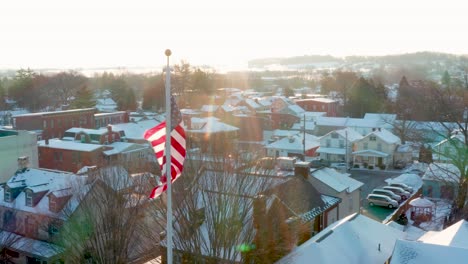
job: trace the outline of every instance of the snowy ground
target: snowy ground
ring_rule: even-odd
[[[395,222],[390,222],[387,224],[406,233],[406,239],[412,241],[416,241],[428,231],[439,231],[443,230],[444,226],[444,221],[446,217],[450,214],[451,206],[451,202],[444,200],[430,200],[435,203],[435,217],[432,218],[433,221],[423,222],[418,226],[414,226],[414,221],[410,219],[411,209],[409,209],[406,213],[408,220],[408,224],[405,226],[400,225]]]

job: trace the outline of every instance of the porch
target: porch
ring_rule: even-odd
[[[358,151],[352,152],[353,161],[353,165],[354,167],[359,166],[359,168],[387,168],[390,163],[390,155],[386,153],[380,151],[372,150],[362,150]]]

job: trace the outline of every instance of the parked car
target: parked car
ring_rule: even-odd
[[[406,162],[402,160],[397,160],[394,164],[394,168],[397,169],[402,169],[406,167]]]
[[[367,200],[369,204],[369,206],[372,206],[377,205],[387,207],[391,209],[394,208],[398,207],[398,203],[397,201],[392,199],[389,197],[384,195],[374,194],[370,194],[367,196]]]
[[[381,189],[374,189],[372,192],[372,194],[376,194],[383,195],[390,197],[392,199],[397,200],[395,201],[400,202],[402,201],[401,196],[396,194],[389,190]]]
[[[310,167],[312,168],[329,167],[331,163],[327,160],[321,159],[317,160],[312,160],[310,163]]]
[[[346,171],[348,168],[346,164],[347,163],[333,163],[329,166],[332,168],[334,168],[341,171]]]
[[[389,190],[395,193],[396,194],[401,196],[402,200],[405,200],[410,197],[410,193],[399,187],[391,186],[385,186],[381,189]]]
[[[402,188],[403,189],[411,194],[413,193],[413,188],[403,183],[399,183],[393,182],[389,184],[389,186],[393,186]]]

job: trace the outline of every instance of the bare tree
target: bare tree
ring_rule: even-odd
[[[136,176],[128,175],[125,170],[120,167],[113,166],[88,172],[88,186],[79,188],[80,192],[74,201],[70,202],[68,210],[64,209],[66,220],[55,242],[64,248],[65,260],[76,263],[86,261],[91,261],[99,263],[124,263],[139,262],[153,258],[157,255],[159,236],[156,224],[151,216],[151,211],[154,207],[153,202],[147,199],[151,187],[147,174],[140,174]],[[72,208],[78,204],[77,209]]]
[[[184,174],[174,185],[173,197],[175,202],[173,206],[174,228],[173,238],[175,250],[174,258],[182,257],[181,261],[196,262],[203,260],[212,263],[224,262],[229,263],[240,263],[245,257],[239,247],[253,243],[255,235],[253,221],[253,204],[255,195],[267,189],[280,179],[276,177],[272,177],[273,171],[253,166],[249,166],[238,156],[221,155],[213,156],[191,153],[186,161]],[[163,223],[167,216],[167,211],[164,203],[160,203],[159,223]]]

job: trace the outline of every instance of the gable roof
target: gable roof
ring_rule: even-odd
[[[459,264],[466,263],[468,256],[468,249],[430,244],[415,242],[416,241],[398,240],[397,239],[390,264],[437,264],[442,263]]]
[[[309,174],[313,177],[327,185],[331,188],[338,192],[342,192],[345,191],[349,193],[353,192],[359,188],[364,185],[363,183],[354,179],[350,177],[350,174],[346,173],[340,173],[334,169],[328,168],[323,168],[314,170]]]
[[[374,135],[381,139],[383,141],[389,144],[400,144],[401,142],[400,138],[389,131],[383,128],[379,128],[374,131],[371,132],[364,137],[365,138],[369,137],[372,135]]]
[[[302,144],[303,138],[303,134],[302,133],[298,134],[297,134],[286,137],[283,138],[266,146],[266,148],[273,149],[277,149],[295,151],[303,151],[304,149],[303,142]],[[317,137],[306,133],[305,136],[305,149],[306,151],[320,146],[319,142]]]
[[[295,263],[301,264],[314,262],[314,263],[329,264],[343,263],[354,264],[366,264],[385,263],[390,257],[396,241],[398,239],[404,238],[405,234],[401,231],[373,220],[365,216],[357,214],[353,214],[335,223],[323,230],[303,244],[297,247],[289,254],[278,262],[278,264]]]
[[[460,172],[458,168],[454,165],[449,163],[431,163],[427,169],[426,170],[422,178],[424,180],[446,181],[457,182],[460,176]]]
[[[270,206],[271,204],[271,199],[278,199],[289,211],[289,217],[298,217],[305,221],[310,221],[325,210],[327,205],[322,198],[320,193],[313,187],[311,183],[306,180],[301,176],[295,176],[286,181],[275,186],[262,193],[264,195],[270,198]]]
[[[468,249],[468,222],[465,220],[461,220],[456,223],[439,232],[431,232],[431,236],[424,236],[420,238],[420,241],[427,243],[448,246],[454,247],[458,247]]]

